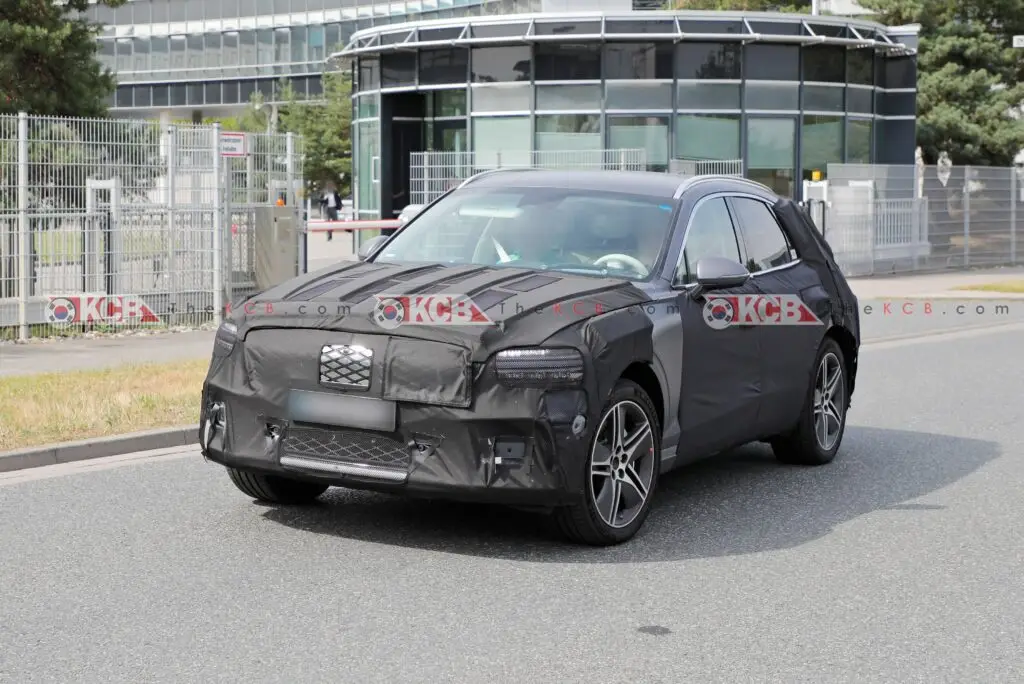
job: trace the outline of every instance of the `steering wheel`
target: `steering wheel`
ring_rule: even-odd
[[[594,261],[594,265],[600,266],[604,266],[611,262],[618,261],[623,262],[638,273],[645,277],[650,273],[644,264],[634,257],[628,255],[617,253],[611,253],[603,256]]]

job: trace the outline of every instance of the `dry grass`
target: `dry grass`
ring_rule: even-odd
[[[182,362],[125,366],[111,369],[0,378],[0,451],[196,423],[198,418],[202,384],[209,366],[208,359]]]
[[[969,291],[980,291],[1008,293],[1024,294],[1024,279],[1020,279],[975,285],[962,286],[954,289]]]

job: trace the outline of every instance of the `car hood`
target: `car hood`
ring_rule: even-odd
[[[329,330],[438,341],[468,348],[474,360],[482,360],[492,352],[508,347],[539,344],[562,329],[602,314],[650,301],[648,295],[634,284],[621,279],[592,277],[522,268],[373,263],[353,261],[338,264],[286,281],[234,307],[230,315],[243,338],[250,330],[293,328]],[[380,296],[420,296],[468,295],[485,321],[472,324],[435,321],[391,327],[382,324]]]

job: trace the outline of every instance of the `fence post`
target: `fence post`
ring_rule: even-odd
[[[26,341],[29,336],[28,313],[28,301],[30,290],[32,265],[29,261],[32,257],[30,226],[28,218],[29,198],[28,199],[29,180],[28,117],[27,112],[18,112],[18,138],[17,167],[18,191],[17,195],[18,215],[19,254],[17,271],[18,275],[19,319],[19,340]]]
[[[177,127],[171,123],[167,128],[167,228],[166,263],[164,269],[164,275],[168,282],[168,289],[172,301],[175,305],[169,312],[169,324],[174,326],[177,322],[177,312],[179,303],[175,301],[177,294],[176,284],[173,279],[175,255],[175,235],[176,221],[175,210],[176,204],[177,148]]]
[[[1016,167],[1010,167],[1010,265],[1016,265],[1016,250],[1017,220],[1016,211],[1018,199],[1018,172]]]
[[[304,227],[301,223],[297,195],[294,189],[295,179],[295,152],[294,133],[289,131],[286,135],[286,203],[291,209],[293,224],[296,230],[297,252],[296,275],[302,274],[304,270],[303,266],[306,262],[306,236]]]
[[[968,268],[969,264],[970,250],[969,246],[970,236],[970,166],[964,166],[963,194],[963,202],[962,202],[964,217],[963,233],[964,237],[964,245],[963,249],[964,257],[964,266]]]
[[[216,121],[213,125],[213,175],[214,183],[213,206],[213,234],[212,238],[213,258],[213,291],[214,323],[218,325],[222,322],[224,301],[223,286],[223,272],[224,268],[223,249],[224,240],[223,219],[223,174],[221,168],[222,160],[219,142],[221,131],[221,125]]]

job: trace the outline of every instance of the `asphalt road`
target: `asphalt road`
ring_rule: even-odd
[[[1024,326],[867,344],[843,450],[831,466],[813,469],[780,466],[759,446],[672,473],[662,484],[656,508],[640,538],[606,551],[565,546],[549,537],[535,518],[518,512],[334,490],[315,508],[295,509],[258,506],[234,489],[221,469],[191,451],[132,456],[0,475],[0,682],[271,682],[601,682],[1010,682],[1024,671],[1024,506],[1019,487],[1024,478],[1024,366],[1020,352]]]

